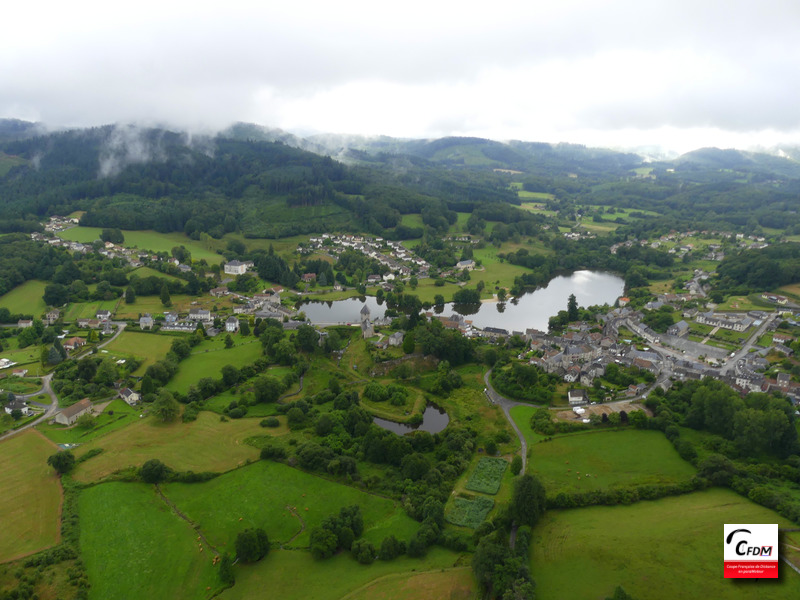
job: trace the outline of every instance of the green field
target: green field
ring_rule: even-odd
[[[389,533],[407,541],[420,525],[406,515],[399,503],[386,498],[372,495],[352,487],[336,483],[272,461],[260,461],[201,484],[171,484],[164,486],[164,493],[188,516],[199,525],[211,542],[219,546],[232,545],[237,533],[246,527],[263,527],[272,541],[285,544],[291,540],[291,547],[308,547],[310,530],[319,525],[323,519],[347,505],[357,504],[361,507],[365,526],[364,537],[377,546]],[[305,523],[305,530],[301,533],[302,525],[300,519]]]
[[[46,464],[47,457],[56,452],[58,448],[37,432],[28,430],[0,443],[0,459],[4,465],[0,472],[0,488],[3,492],[3,500],[0,506],[0,563],[33,553],[58,543],[60,536],[60,506],[62,495],[60,482],[53,469]]]
[[[423,559],[401,557],[391,561],[376,561],[371,565],[360,565],[347,553],[342,553],[326,560],[316,560],[307,552],[283,550],[273,550],[265,559],[253,565],[235,566],[236,583],[234,587],[226,590],[218,597],[222,600],[247,600],[272,597],[267,590],[280,590],[279,597],[283,600],[343,600],[351,598],[372,598],[371,594],[363,597],[363,587],[391,574],[403,574],[402,578],[415,576],[420,572],[434,571],[441,572],[454,566],[461,555],[434,546]],[[417,596],[409,595],[396,598],[422,599],[445,598],[449,596]],[[473,597],[456,595],[454,600]]]
[[[192,354],[181,362],[177,373],[167,384],[166,388],[172,391],[178,391],[185,394],[191,385],[195,384],[201,379],[206,377],[219,378],[223,367],[228,364],[238,367],[252,363],[262,355],[262,346],[256,338],[250,337],[243,338],[237,334],[232,336],[236,345],[228,350],[224,346],[224,333],[214,338],[203,342],[193,349]]]
[[[66,322],[74,321],[81,318],[92,319],[96,319],[96,313],[100,310],[109,310],[114,315],[118,305],[122,303],[120,299],[93,301],[77,303],[71,303],[64,314],[62,319]]]
[[[482,457],[479,461],[477,465],[472,472],[466,485],[467,490],[490,494],[496,494],[500,487],[508,462],[501,458]]]
[[[0,177],[4,177],[13,167],[27,164],[29,160],[16,156],[10,155],[0,152]]]
[[[190,251],[193,260],[205,259],[209,264],[218,264],[224,261],[223,257],[215,252],[216,242],[212,240],[207,247],[203,242],[194,240],[182,233],[175,232],[171,233],[161,233],[149,230],[141,231],[124,230],[124,247],[136,248],[153,252],[163,252],[170,253],[172,248],[183,245]],[[62,239],[84,243],[90,243],[99,238],[103,228],[78,226],[64,231],[59,235]]]
[[[135,374],[142,375],[148,366],[165,357],[176,337],[147,333],[123,331],[120,335],[105,347],[109,352],[131,356],[135,357],[143,361]]]
[[[530,420],[537,408],[532,406],[517,405],[511,408],[509,412],[515,423],[526,439],[528,446],[530,452],[533,446],[545,437],[533,431],[530,425]]]
[[[0,307],[7,308],[13,314],[24,314],[31,315],[35,318],[40,318],[42,314],[46,312],[47,306],[42,298],[44,290],[48,283],[36,280],[30,280],[14,288],[14,289],[0,297]]]
[[[606,431],[575,434],[557,437],[548,442],[540,442],[533,445],[529,471],[541,479],[548,494],[552,495],[561,491],[572,492],[606,489],[621,485],[666,484],[689,480],[695,473],[695,469],[680,457],[661,432],[628,429],[620,431]]]
[[[77,466],[74,473],[75,480],[85,482],[96,481],[116,471],[133,467],[137,468],[150,458],[157,458],[176,470],[211,471],[219,472],[226,471],[258,458],[258,450],[245,444],[245,439],[258,435],[271,435],[275,430],[259,427],[259,419],[243,419],[221,422],[218,415],[204,411],[199,414],[196,421],[189,423],[162,424],[149,417],[87,443],[76,450],[76,456],[81,456],[93,448],[103,448],[103,453]]]
[[[170,280],[183,282],[183,280],[178,277],[168,274],[146,266],[142,266],[132,271],[129,275],[129,277],[136,276],[140,278],[145,278],[154,276]]]
[[[724,579],[722,562],[723,528],[724,523],[777,523],[782,527],[792,526],[788,521],[726,489],[715,488],[682,496],[642,502],[630,506],[594,507],[569,510],[549,511],[535,528],[531,554],[531,568],[539,600],[570,598],[606,598],[620,584],[634,598],[784,599],[800,597],[800,576],[781,563],[781,580],[739,582]]]
[[[142,598],[155,598],[186,599],[209,598],[220,585],[216,569],[212,565],[213,554],[207,546],[201,553],[196,533],[189,524],[175,515],[155,493],[153,486],[134,483],[107,483],[82,490],[79,501],[81,554],[91,583],[89,598],[100,600]]]

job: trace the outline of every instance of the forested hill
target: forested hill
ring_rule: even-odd
[[[45,134],[37,124],[0,119],[0,231],[31,231],[42,217],[82,210],[84,225],[185,232],[195,238],[203,233],[217,237],[236,229],[251,237],[278,237],[326,231],[362,231],[396,239],[422,237],[425,226],[442,231],[457,218],[456,212],[478,213],[477,218],[508,223],[538,220],[540,216],[513,208],[524,199],[538,199],[564,218],[602,206],[648,210],[658,214],[637,221],[629,232],[635,235],[679,227],[715,228],[721,224],[749,234],[768,227],[800,234],[800,163],[791,159],[733,150],[701,149],[669,162],[644,163],[638,155],[574,145],[448,137],[437,140],[407,140],[395,138],[324,135],[302,138],[280,130],[239,123],[214,136],[197,136],[161,129],[118,125]],[[407,213],[420,216],[403,220]]]
[[[82,222],[87,225],[166,231],[205,232],[215,236],[237,228],[254,237],[274,237],[329,230],[358,230],[391,235],[405,213],[422,213],[424,221],[455,220],[454,209],[470,211],[479,204],[518,202],[506,176],[489,171],[458,177],[421,159],[401,158],[368,166],[349,167],[333,159],[276,142],[218,136],[198,138],[160,129],[111,126],[71,131],[0,143],[0,164],[6,161],[6,173],[0,172],[0,219],[36,218],[80,210],[87,211]]]

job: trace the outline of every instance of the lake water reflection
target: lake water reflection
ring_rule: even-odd
[[[482,328],[489,326],[514,331],[523,331],[528,328],[546,331],[549,318],[566,309],[569,295],[574,294],[580,306],[613,304],[624,291],[624,282],[622,278],[608,273],[588,271],[577,271],[569,276],[559,276],[550,281],[547,286],[504,303],[491,302],[472,305],[460,305],[448,304],[436,311],[446,315],[456,312],[462,314],[476,326]],[[337,323],[359,323],[360,310],[367,304],[372,319],[384,316],[386,303],[379,304],[374,296],[327,302],[312,302],[302,305],[300,309],[312,323],[332,324]],[[480,279],[483,274],[475,271],[472,276],[474,280]]]
[[[399,423],[377,417],[373,417],[373,422],[380,427],[400,435],[420,430],[433,434],[437,433],[445,429],[449,422],[449,417],[444,409],[442,409],[432,404],[428,404],[423,414],[423,422],[415,426]]]

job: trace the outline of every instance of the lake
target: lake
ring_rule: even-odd
[[[623,294],[624,282],[622,278],[608,273],[589,271],[577,271],[569,276],[560,276],[553,279],[544,287],[504,303],[487,302],[476,305],[462,305],[446,304],[439,314],[451,315],[454,311],[462,314],[476,326],[482,328],[489,326],[514,331],[523,331],[529,328],[547,331],[549,318],[566,309],[569,295],[575,294],[579,306],[614,304],[617,298]],[[367,297],[328,302],[314,302],[303,304],[300,308],[311,323],[349,323],[356,324],[360,322],[360,310],[367,304],[372,319],[383,316],[386,308],[385,303],[379,304],[376,297]]]
[[[423,420],[420,424],[413,426],[408,424],[400,423],[377,417],[373,417],[373,422],[380,427],[400,435],[420,430],[433,434],[440,432],[445,429],[449,422],[449,417],[444,409],[442,409],[432,404],[428,404],[423,414]]]

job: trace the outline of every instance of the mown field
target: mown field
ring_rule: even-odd
[[[0,443],[0,460],[3,464],[0,474],[0,489],[3,495],[0,507],[0,563],[32,553],[56,544],[60,538],[60,507],[62,496],[60,481],[51,467],[46,464],[47,457],[56,452],[58,448],[37,432],[28,430]]]
[[[159,295],[149,296],[137,296],[134,304],[128,304],[122,300],[118,304],[115,318],[124,319],[137,319],[141,314],[149,313],[155,317],[169,311],[186,313],[192,308],[205,308],[211,310],[215,306],[226,308],[233,306],[230,298],[216,298],[209,296],[196,297],[182,294],[171,295],[171,306],[167,307],[163,305]]]
[[[224,261],[223,257],[215,252],[216,245],[215,241],[211,241],[207,247],[202,241],[193,240],[184,234],[179,232],[167,233],[161,233],[149,230],[139,231],[123,230],[124,240],[123,246],[156,252],[165,252],[169,254],[173,247],[184,245],[190,252],[193,260],[205,259],[209,264],[218,264]],[[59,235],[62,239],[84,243],[90,243],[99,238],[103,228],[78,226],[64,231]]]
[[[541,479],[549,496],[561,491],[572,492],[606,489],[617,486],[674,483],[690,479],[695,473],[695,469],[680,457],[661,432],[628,429],[620,431],[593,432],[555,437],[552,441],[533,444],[529,471]]]
[[[273,461],[260,461],[201,484],[183,484],[175,483],[163,486],[164,492],[183,512],[199,525],[212,544],[231,546],[238,532],[247,527],[263,527],[272,542],[286,543],[299,533],[291,543],[291,547],[308,547],[310,530],[319,525],[323,519],[345,506],[358,504],[361,508],[365,526],[364,538],[377,545],[389,534],[407,541],[420,524],[408,517],[398,502],[315,476]]]
[[[176,516],[156,494],[152,485],[133,483],[107,483],[82,490],[79,502],[81,529],[80,542],[81,552],[91,584],[89,599],[94,600],[145,598],[194,599],[209,598],[220,586],[216,568],[212,566],[213,553],[207,547],[201,553],[196,534],[189,524]]]
[[[272,550],[265,559],[253,565],[235,566],[236,585],[218,596],[222,600],[246,600],[269,597],[267,590],[281,590],[279,595],[282,600],[342,600],[352,598],[372,598],[371,594],[364,597],[364,587],[374,581],[378,586],[383,578],[389,575],[396,575],[403,579],[415,576],[420,572],[437,571],[441,572],[453,567],[459,560],[460,555],[434,546],[422,560],[403,557],[388,562],[377,561],[371,565],[360,565],[347,553],[339,554],[327,560],[316,561],[308,552],[284,550]],[[412,599],[445,598],[449,596],[417,596],[410,594],[396,597]],[[455,598],[469,598],[472,596],[456,596]]]
[[[42,298],[44,290],[48,283],[43,281],[31,280],[16,287],[4,295],[0,296],[0,307],[6,308],[13,314],[26,314],[31,315],[35,318],[39,318],[47,310],[47,306]]]
[[[229,349],[225,348],[224,343],[225,334],[220,334],[217,338],[206,340],[193,349],[192,354],[181,362],[177,373],[165,387],[171,391],[187,392],[190,386],[195,384],[201,379],[207,377],[217,378],[221,376],[222,367],[229,364],[239,367],[253,362],[262,355],[262,346],[256,338],[250,337],[243,337],[237,334],[232,336],[236,345]]]
[[[531,553],[531,566],[538,600],[570,598],[602,599],[610,595],[619,584],[635,598],[665,598],[786,599],[800,597],[800,576],[781,563],[781,578],[777,581],[737,581],[724,579],[722,571],[722,532],[724,523],[777,523],[782,527],[790,526],[789,522],[770,510],[757,505],[729,490],[717,488],[681,496],[641,502],[630,506],[595,507],[547,512],[535,529]]]
[[[151,416],[81,446],[76,452],[76,456],[81,456],[93,448],[103,448],[103,453],[77,466],[74,473],[75,480],[86,482],[95,481],[116,471],[132,467],[138,468],[148,459],[157,458],[176,470],[211,471],[219,472],[229,470],[247,461],[258,459],[259,450],[244,443],[245,438],[257,435],[272,435],[275,430],[259,427],[259,419],[243,419],[221,422],[218,415],[203,411],[195,422],[187,423],[161,424]]]
[[[358,590],[346,596],[346,600],[421,600],[434,599],[467,600],[479,598],[476,582],[470,568],[466,566],[414,574],[404,573],[397,573],[384,576],[364,586]]]
[[[125,331],[105,347],[111,353],[133,356],[143,361],[135,373],[137,375],[143,375],[148,366],[165,357],[171,345],[176,338],[171,336],[129,331]]]
[[[118,306],[124,303],[119,299],[112,300],[90,301],[86,302],[72,303],[69,305],[63,315],[64,321],[69,322],[74,321],[81,318],[92,319],[96,318],[96,315],[99,310],[111,310],[112,316],[116,317],[115,312]]]

